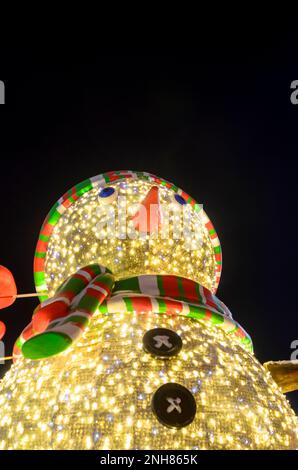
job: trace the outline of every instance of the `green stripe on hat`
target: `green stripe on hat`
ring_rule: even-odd
[[[201,204],[195,203],[195,206],[194,204],[193,208],[196,212],[200,212],[200,211],[202,208]]]
[[[50,238],[49,236],[43,235],[42,232],[39,236],[39,238],[41,241],[48,242]]]
[[[42,272],[40,271],[41,272],[36,271],[34,274],[34,276],[35,282],[37,286],[43,285],[45,281],[45,275],[43,271]]]
[[[82,182],[78,184],[75,186],[76,190],[76,193],[78,196],[79,197],[86,192],[87,192],[92,189],[92,184],[90,179],[87,179]]]

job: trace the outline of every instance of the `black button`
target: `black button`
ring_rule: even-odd
[[[152,408],[159,421],[164,425],[170,427],[181,428],[190,424],[194,419],[196,412],[196,401],[190,391],[180,384],[173,383],[169,383],[161,386],[155,393],[152,400]]]
[[[143,344],[145,351],[160,357],[170,357],[175,355],[179,353],[182,347],[182,341],[179,335],[173,331],[165,328],[156,328],[150,330],[146,332],[143,338]]]

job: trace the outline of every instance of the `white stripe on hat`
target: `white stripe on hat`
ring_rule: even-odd
[[[105,186],[106,184],[105,180],[101,174],[94,177],[91,177],[90,179],[93,188],[97,186]]]
[[[216,238],[210,238],[211,242],[214,248],[215,247],[216,247],[220,245],[220,243],[218,237],[214,237]]]
[[[46,284],[42,284],[44,285],[36,286],[36,290],[37,292],[46,293],[47,291],[47,286]]]
[[[56,210],[62,215],[66,210],[67,208],[62,204],[59,206],[58,206]]]
[[[229,332],[234,330],[235,328],[235,324],[228,318],[224,316],[223,315],[224,321],[224,322],[220,324],[220,326],[224,331]]]

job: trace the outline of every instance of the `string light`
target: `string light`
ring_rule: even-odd
[[[296,449],[298,445],[298,420],[287,400],[270,375],[252,354],[244,350],[234,338],[210,324],[177,316],[160,315],[153,312],[139,315],[124,313],[105,315],[97,312],[80,340],[59,356],[39,361],[19,359],[5,375],[0,384],[0,449],[258,449]],[[45,271],[47,287],[50,296],[64,280],[82,266],[95,262],[109,267],[118,279],[139,274],[176,274],[192,279],[214,291],[216,286],[216,269],[212,244],[200,212],[193,211],[190,220],[190,231],[179,239],[146,236],[139,239],[115,237],[104,224],[104,215],[98,211],[98,188],[84,194],[62,214],[49,240]],[[165,427],[156,417],[152,409],[152,398],[157,389],[167,383],[178,383],[191,392],[196,402],[196,413],[192,422],[181,429]],[[143,337],[151,328],[168,328],[180,336],[183,346],[178,355],[164,359],[152,356],[143,349]],[[149,182],[135,179],[131,185],[125,181],[110,184],[120,196],[126,196],[128,206],[141,202],[152,186]],[[173,191],[160,185],[160,198],[162,205],[173,202]],[[169,228],[172,232],[179,222],[174,214],[170,219]],[[132,234],[132,226],[129,221],[127,229]],[[116,218],[115,230],[119,230],[119,223]],[[115,199],[111,206],[117,208]]]
[[[157,238],[153,235],[131,239],[133,231],[133,225],[131,220],[127,217],[126,238],[119,238],[120,228],[118,213],[118,198],[111,203],[111,207],[116,211],[115,225],[107,226],[105,212],[99,210],[98,189],[94,189],[86,193],[74,204],[68,208],[59,220],[49,241],[45,272],[47,287],[51,296],[64,279],[75,272],[80,267],[95,262],[106,266],[119,278],[142,274],[174,274],[193,279],[214,292],[216,285],[216,269],[212,244],[200,212],[190,211],[188,233],[183,232],[183,221],[180,217],[181,233],[177,229],[177,216],[173,215],[175,209],[172,205],[173,191],[161,186],[159,190],[160,202],[164,207],[170,207],[169,212],[169,236],[165,237],[162,228]],[[116,191],[121,201],[125,196],[128,215],[132,215],[153,184],[142,180],[134,180],[133,185],[123,186],[121,182],[110,184]],[[182,236],[178,239],[173,239],[172,235],[175,230]],[[192,249],[195,242],[197,249]]]
[[[293,449],[298,447],[297,419],[285,398],[269,374],[250,353],[245,351],[230,337],[220,330],[201,322],[155,314],[143,315],[116,314],[111,317],[97,313],[82,340],[65,353],[50,360],[37,361],[19,360],[5,376],[1,386],[0,399],[0,449],[127,449],[131,448],[154,449]],[[194,421],[182,430],[167,428],[157,421],[151,409],[152,395],[162,384],[175,382],[183,385],[194,394],[197,404],[197,411]],[[164,360],[150,356],[143,350],[142,339],[145,332],[156,327],[164,327],[178,332],[183,342],[183,348],[178,356]]]

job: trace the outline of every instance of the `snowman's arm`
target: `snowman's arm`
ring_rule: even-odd
[[[22,345],[22,353],[24,357],[35,360],[41,359],[59,354],[69,348],[75,340],[81,336],[88,325],[91,318],[101,303],[110,295],[114,285],[114,278],[112,274],[107,273],[98,275],[91,281],[83,292],[82,296],[78,302],[74,302],[68,315],[64,318],[52,321],[44,332],[33,336]]]
[[[68,278],[58,289],[53,297],[43,302],[35,312],[32,318],[32,322],[35,333],[40,333],[46,330],[49,324],[54,321],[65,317],[68,315],[73,301],[87,286],[94,278],[103,272],[104,268],[97,264],[93,264],[84,267]]]
[[[298,359],[293,361],[271,361],[263,364],[265,368],[269,371],[274,380],[280,387],[283,393],[287,393],[293,391],[298,390]]]
[[[92,280],[102,273],[109,272],[107,269],[97,264],[93,264],[85,267],[69,277],[57,290],[54,296],[36,307],[33,313],[32,321],[23,331],[15,343],[13,350],[13,356],[15,361],[22,356],[22,347],[25,342],[34,336],[46,330],[50,323],[56,320],[59,322],[69,314],[72,304],[74,304],[79,297],[79,296],[84,294],[84,290]]]

